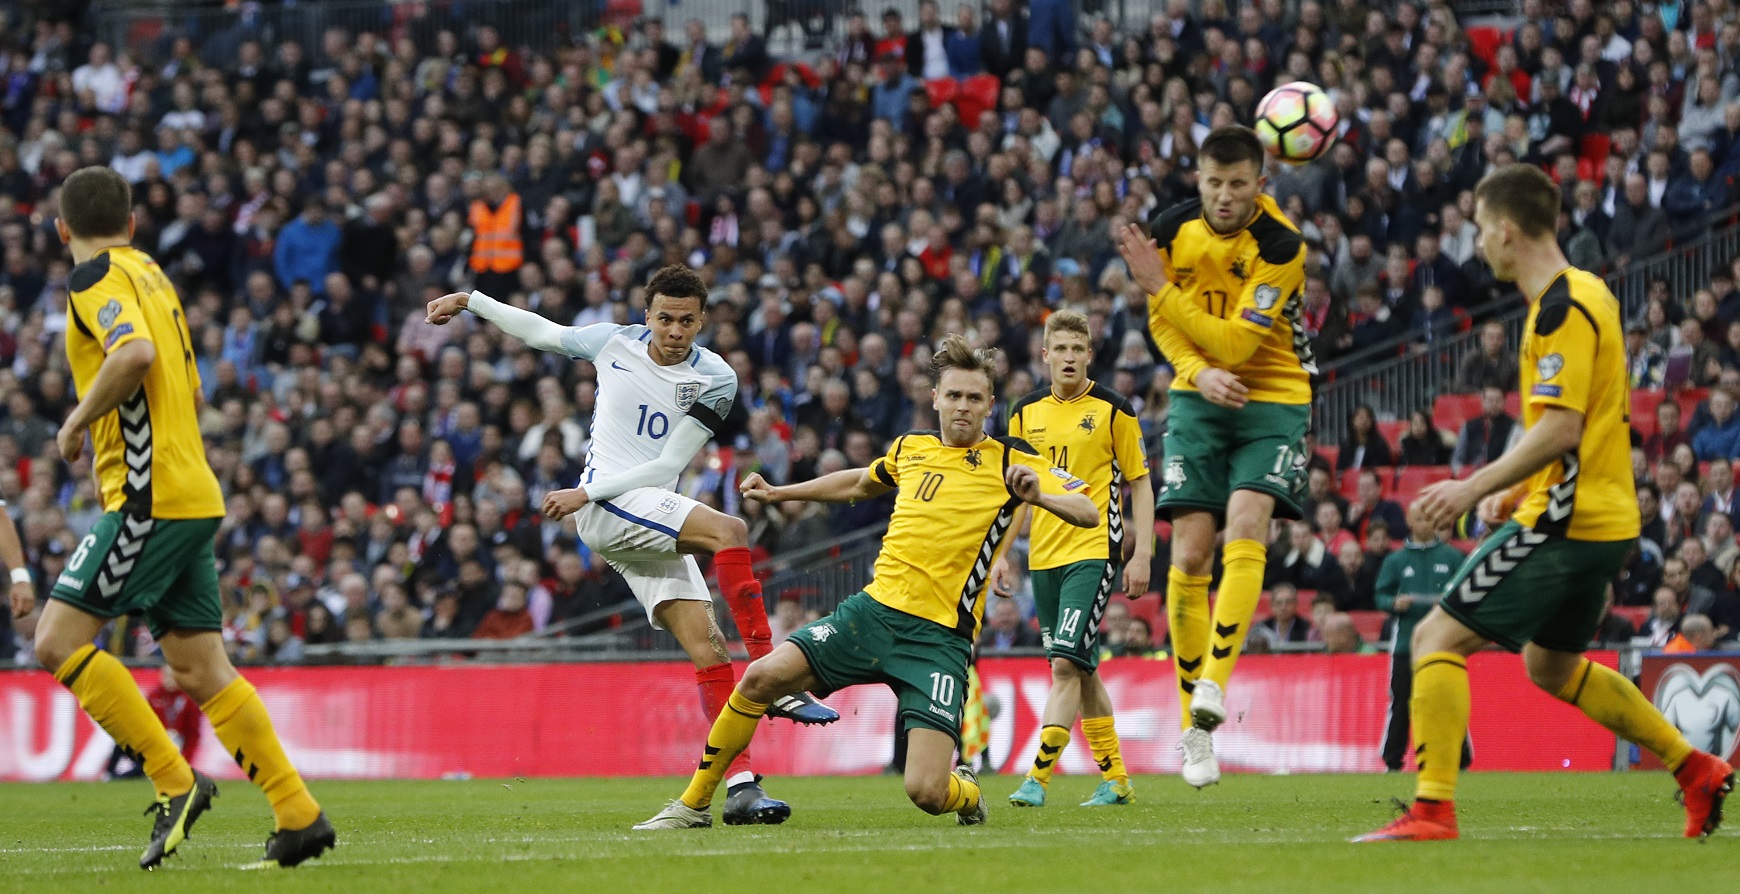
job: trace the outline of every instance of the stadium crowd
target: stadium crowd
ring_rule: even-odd
[[[492,25],[323,32],[266,43],[240,25],[198,44],[185,35],[123,48],[98,43],[76,4],[26,4],[0,13],[0,488],[45,594],[101,508],[87,462],[63,464],[52,437],[73,400],[61,344],[69,262],[52,229],[59,181],[82,165],[109,164],[134,183],[138,245],[152,253],[181,289],[203,386],[208,454],[229,498],[219,549],[233,648],[240,661],[296,662],[306,644],[425,637],[507,637],[556,625],[573,635],[623,624],[626,587],[562,527],[535,512],[546,491],[573,483],[584,461],[597,391],[589,364],[538,354],[474,320],[438,329],[422,322],[426,300],[473,286],[564,323],[636,322],[650,271],[674,261],[698,267],[713,287],[706,342],[737,370],[742,388],[725,433],[681,478],[683,493],[748,517],[758,549],[783,554],[876,524],[890,504],[772,509],[738,504],[733,481],[752,470],[780,483],[869,462],[896,432],[934,427],[925,367],[932,341],[954,331],[1003,350],[1005,402],[1043,383],[1036,341],[1045,313],[1064,305],[1088,312],[1096,333],[1095,378],[1131,398],[1157,457],[1171,372],[1146,339],[1144,298],[1129,285],[1108,233],[1194,195],[1195,148],[1214,125],[1251,121],[1256,101],[1275,83],[1308,79],[1331,91],[1343,119],[1335,149],[1318,164],[1271,171],[1273,191],[1313,245],[1302,316],[1323,357],[1335,358],[1406,335],[1427,342],[1465,325],[1502,292],[1478,254],[1470,189],[1490,166],[1520,159],[1550,166],[1566,191],[1562,238],[1576,263],[1596,269],[1627,264],[1730,206],[1740,159],[1740,20],[1725,0],[1668,6],[1524,0],[1522,24],[1498,46],[1475,46],[1444,4],[1181,0],[1121,31],[1064,3],[989,3],[852,14],[825,52],[782,61],[740,15],[720,43],[701,24],[642,19],[575,35],[546,50],[507,45]],[[1639,322],[1638,383],[1661,383],[1689,344],[1692,383],[1717,386],[1681,441],[1640,447],[1664,521],[1618,594],[1622,605],[1655,599],[1655,576],[1685,604],[1717,592],[1733,606],[1730,460],[1740,449],[1731,396],[1740,396],[1740,295],[1720,270],[1707,293],[1659,296]],[[1307,524],[1279,530],[1273,574],[1341,611],[1369,609],[1376,562],[1405,535],[1400,506],[1337,496],[1325,456]],[[1515,387],[1501,329],[1486,359],[1459,370],[1465,389]],[[1409,437],[1438,464],[1451,447],[1423,413]],[[1135,655],[1156,645],[1133,618],[1109,640]],[[152,648],[136,623],[109,642],[126,655]],[[1592,136],[1609,138],[1599,164],[1588,164]],[[30,617],[0,639],[28,639]]]

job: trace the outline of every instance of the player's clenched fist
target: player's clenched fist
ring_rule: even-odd
[[[752,473],[740,483],[740,493],[743,498],[761,503],[769,503],[774,502],[775,492],[773,487],[758,473]]]
[[[444,325],[458,315],[468,307],[470,293],[465,292],[447,294],[426,304],[427,313],[426,322],[433,325]]]
[[[1022,500],[1029,503],[1038,503],[1040,492],[1038,473],[1034,469],[1019,465],[1011,465],[1005,475],[1006,483],[1012,493]]]

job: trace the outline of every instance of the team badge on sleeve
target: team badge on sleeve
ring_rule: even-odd
[[[1281,296],[1280,289],[1274,285],[1264,284],[1257,287],[1254,293],[1254,301],[1260,310],[1267,311],[1274,307],[1278,302]]]
[[[686,412],[693,406],[700,396],[702,387],[701,383],[687,382],[676,385],[676,407],[679,412]]]
[[[1085,482],[1065,470],[1054,467],[1050,468],[1051,474],[1064,482],[1063,489],[1067,492],[1072,492],[1086,486]]]
[[[1537,370],[1538,378],[1543,381],[1550,380],[1563,369],[1564,363],[1563,357],[1557,353],[1553,353],[1540,358],[1537,362]]]
[[[114,323],[121,311],[121,307],[117,301],[111,299],[98,310],[97,320],[101,329],[109,329]]]

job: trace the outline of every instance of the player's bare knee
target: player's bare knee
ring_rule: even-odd
[[[945,812],[947,808],[948,794],[947,776],[939,780],[925,779],[907,779],[905,785],[907,795],[914,805],[929,814],[936,815]]]
[[[1054,657],[1050,660],[1053,682],[1058,683],[1078,682],[1088,676],[1086,672],[1074,662],[1064,657]]]
[[[791,688],[785,679],[784,673],[765,658],[752,662],[746,670],[737,687],[744,697],[759,703],[769,703],[790,693]]]
[[[76,649],[47,635],[38,634],[33,645],[34,655],[41,666],[51,672],[57,671],[66,661]]]

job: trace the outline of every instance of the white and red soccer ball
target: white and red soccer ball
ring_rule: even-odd
[[[1321,88],[1308,82],[1296,81],[1276,87],[1263,98],[1256,109],[1255,131],[1267,152],[1277,159],[1292,164],[1302,164],[1320,157],[1333,145],[1339,120],[1331,99]]]

